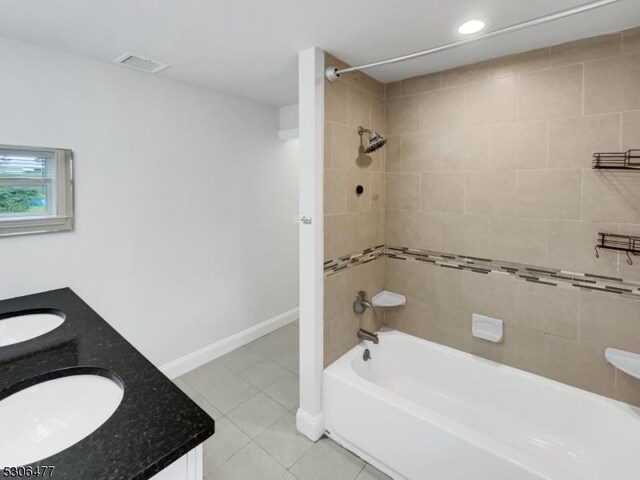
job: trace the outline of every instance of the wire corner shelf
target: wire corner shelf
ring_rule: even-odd
[[[625,152],[610,152],[594,153],[593,158],[593,169],[615,169],[640,170],[640,149],[632,149]]]
[[[627,262],[629,265],[633,265],[632,255],[635,256],[640,255],[640,237],[636,236],[617,234],[600,232],[598,235],[598,242],[595,248],[596,258],[599,258],[599,250],[604,249],[625,252],[627,256]]]

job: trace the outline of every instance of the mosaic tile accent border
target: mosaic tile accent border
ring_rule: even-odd
[[[373,261],[384,256],[385,254],[385,245],[380,245],[375,247],[369,248],[362,252],[349,255],[330,260],[324,262],[324,272],[325,276],[330,276],[340,272],[341,271],[346,269]]]
[[[325,262],[325,276],[333,275],[345,269],[383,257],[404,261],[415,261],[429,263],[443,267],[470,271],[481,274],[499,274],[513,276],[524,281],[562,288],[592,290],[640,299],[640,282],[627,281],[621,278],[549,268],[462,255],[448,254],[439,252],[402,247],[381,245],[377,247],[368,249],[363,252]]]

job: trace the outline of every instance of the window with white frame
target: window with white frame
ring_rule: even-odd
[[[0,236],[50,232],[70,230],[73,228],[73,201],[72,150],[48,148],[8,146],[0,145]]]

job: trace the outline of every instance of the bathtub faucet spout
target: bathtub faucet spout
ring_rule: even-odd
[[[379,343],[379,339],[377,334],[368,331],[363,329],[360,329],[357,334],[359,339],[364,340],[372,341],[375,345]]]

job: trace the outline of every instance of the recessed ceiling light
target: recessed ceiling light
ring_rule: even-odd
[[[458,27],[458,33],[464,35],[470,35],[482,31],[486,26],[486,22],[482,20],[478,19],[473,19],[464,23]]]

